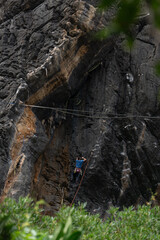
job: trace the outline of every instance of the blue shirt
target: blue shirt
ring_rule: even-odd
[[[76,168],[81,168],[84,161],[85,160],[76,160]]]

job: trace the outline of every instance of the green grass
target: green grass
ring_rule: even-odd
[[[75,240],[79,239],[86,240],[126,240],[148,240],[146,239],[155,240],[160,240],[160,211],[159,207],[150,208],[152,206],[139,206],[137,210],[135,210],[131,207],[119,212],[117,208],[111,208],[109,212],[109,218],[105,221],[99,218],[99,215],[92,215],[87,212],[84,204],[77,207],[71,207],[63,206],[54,218],[49,216],[45,216],[41,213],[42,211],[38,206],[45,203],[39,202],[34,204],[33,200],[27,197],[28,198],[20,198],[18,203],[11,199],[6,199],[4,203],[0,207],[0,240],[4,239],[11,240],[28,240],[33,239],[44,240]]]

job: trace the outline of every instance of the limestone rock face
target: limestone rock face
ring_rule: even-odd
[[[160,34],[154,30],[146,16],[135,27],[135,44],[132,50],[126,49],[124,37],[114,37],[101,41],[94,39],[93,33],[109,23],[114,14],[114,9],[100,16],[96,9],[98,1],[63,0],[39,0],[33,1],[8,0],[0,2],[0,142],[0,180],[1,202],[7,195],[16,198],[30,194],[37,199],[43,198],[48,204],[45,210],[47,214],[53,214],[64,203],[69,204],[72,200],[77,187],[70,179],[75,165],[75,158],[79,155],[85,156],[89,161],[81,187],[74,202],[87,202],[87,208],[92,212],[98,212],[103,215],[105,211],[112,205],[125,206],[140,204],[148,200],[157,187],[160,181],[160,176],[159,109],[159,93],[160,79],[154,74],[154,63],[160,56],[159,40]],[[36,106],[46,106],[44,108]]]

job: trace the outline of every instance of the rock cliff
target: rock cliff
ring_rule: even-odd
[[[114,8],[101,16],[97,11],[97,1],[63,0],[22,0],[1,0],[0,7],[0,154],[0,180],[1,202],[7,195],[16,198],[30,194],[37,199],[43,198],[48,204],[45,210],[47,214],[53,214],[62,204],[71,202],[77,187],[70,179],[75,165],[75,159],[77,155],[83,155],[89,160],[84,179],[75,201],[87,202],[87,208],[92,212],[98,212],[102,215],[111,205],[122,206],[136,205],[145,203],[156,190],[160,181],[160,144],[159,140],[160,130],[159,116],[160,98],[160,79],[154,74],[154,64],[160,57],[160,34],[155,31],[147,16],[139,20],[138,24],[134,27],[135,41],[134,48],[129,50],[125,46],[125,40],[123,36],[119,37],[115,36],[103,41],[96,40],[93,33],[109,23],[114,14]]]

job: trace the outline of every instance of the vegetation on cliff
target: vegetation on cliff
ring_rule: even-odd
[[[108,9],[114,6],[117,6],[117,10],[115,16],[112,21],[111,24],[99,32],[98,33],[98,37],[103,38],[105,38],[113,34],[117,34],[122,33],[125,35],[127,42],[130,47],[132,46],[135,38],[135,32],[133,29],[133,24],[135,24],[145,18],[149,16],[157,29],[160,29],[160,5],[159,0],[149,0],[151,1],[145,0],[101,0],[99,5],[99,9],[103,11]],[[160,74],[160,61],[156,63],[156,72],[159,76]]]
[[[0,207],[0,239],[17,240],[36,240],[34,239],[43,240],[78,240],[79,238],[83,240],[104,240],[108,239],[120,240],[125,239],[129,240],[138,239],[152,239],[156,240],[160,239],[160,212],[158,206],[151,208],[150,204],[146,206],[139,206],[136,211],[131,207],[119,212],[117,208],[111,208],[108,214],[108,218],[105,220],[100,219],[99,215],[92,215],[86,212],[85,205],[81,205],[78,207],[69,207],[63,206],[56,217],[44,216],[42,213],[42,209],[39,208],[39,204],[44,204],[41,201],[36,204],[34,204],[33,200],[29,198],[23,198],[21,197],[18,202],[12,199],[6,199]]]
[[[133,24],[137,22],[141,19],[152,15],[152,19],[154,23],[157,28],[160,28],[160,7],[159,0],[149,0],[151,1],[145,0],[101,0],[100,2],[99,9],[104,10],[108,9],[114,5],[118,6],[117,7],[117,10],[114,18],[111,25],[102,31],[103,34],[107,35],[113,33],[123,33],[127,36],[128,43],[132,43],[134,39],[132,28]]]

